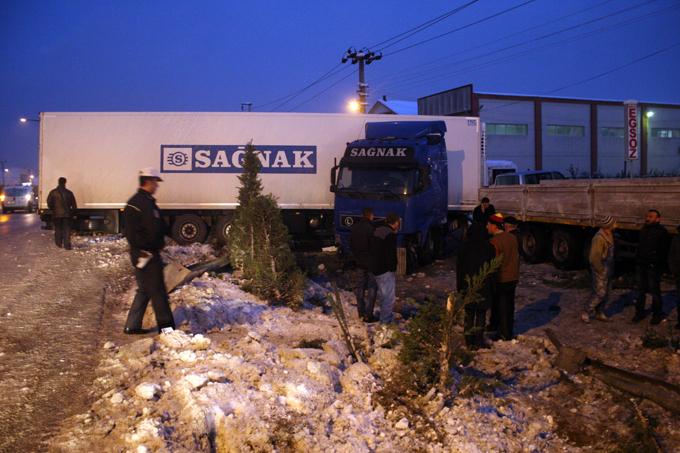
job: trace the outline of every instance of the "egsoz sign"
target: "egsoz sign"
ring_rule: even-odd
[[[161,145],[161,172],[167,173],[243,173],[243,158],[245,154],[245,145]],[[256,148],[255,152],[261,163],[261,173],[308,173],[315,174],[317,170],[317,146],[263,145]]]
[[[637,107],[637,103],[624,103],[625,125],[626,155],[626,159],[631,160],[638,160],[638,130]]]

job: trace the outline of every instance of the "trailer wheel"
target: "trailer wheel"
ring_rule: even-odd
[[[213,233],[218,242],[223,245],[226,245],[228,241],[230,225],[231,225],[231,218],[224,216],[219,217],[216,223],[213,227]]]
[[[527,262],[532,263],[539,263],[545,260],[547,245],[546,235],[542,228],[530,225],[520,230],[520,252]]]
[[[552,258],[553,262],[558,269],[572,269],[577,267],[582,257],[583,242],[580,236],[577,232],[563,229],[558,229],[553,232],[551,244]]]
[[[198,216],[193,214],[186,214],[177,217],[172,225],[171,234],[172,238],[180,245],[188,245],[193,243],[202,242],[206,239],[208,230],[206,223]]]

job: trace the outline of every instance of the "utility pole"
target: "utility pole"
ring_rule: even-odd
[[[350,60],[352,64],[359,64],[359,83],[357,92],[359,96],[359,101],[360,113],[366,113],[367,101],[367,89],[368,85],[365,82],[365,64],[369,64],[382,58],[382,53],[376,53],[364,48],[358,51],[353,48],[349,48],[342,58],[341,62],[345,63]]]

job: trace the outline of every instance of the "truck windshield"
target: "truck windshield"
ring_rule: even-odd
[[[417,175],[417,169],[401,169],[341,167],[338,179],[337,187],[339,191],[366,193],[385,193],[402,196],[413,194]]]

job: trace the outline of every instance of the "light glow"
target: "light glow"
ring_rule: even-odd
[[[347,103],[347,107],[350,112],[355,113],[359,112],[360,110],[360,105],[358,101],[356,100],[351,100]]]

